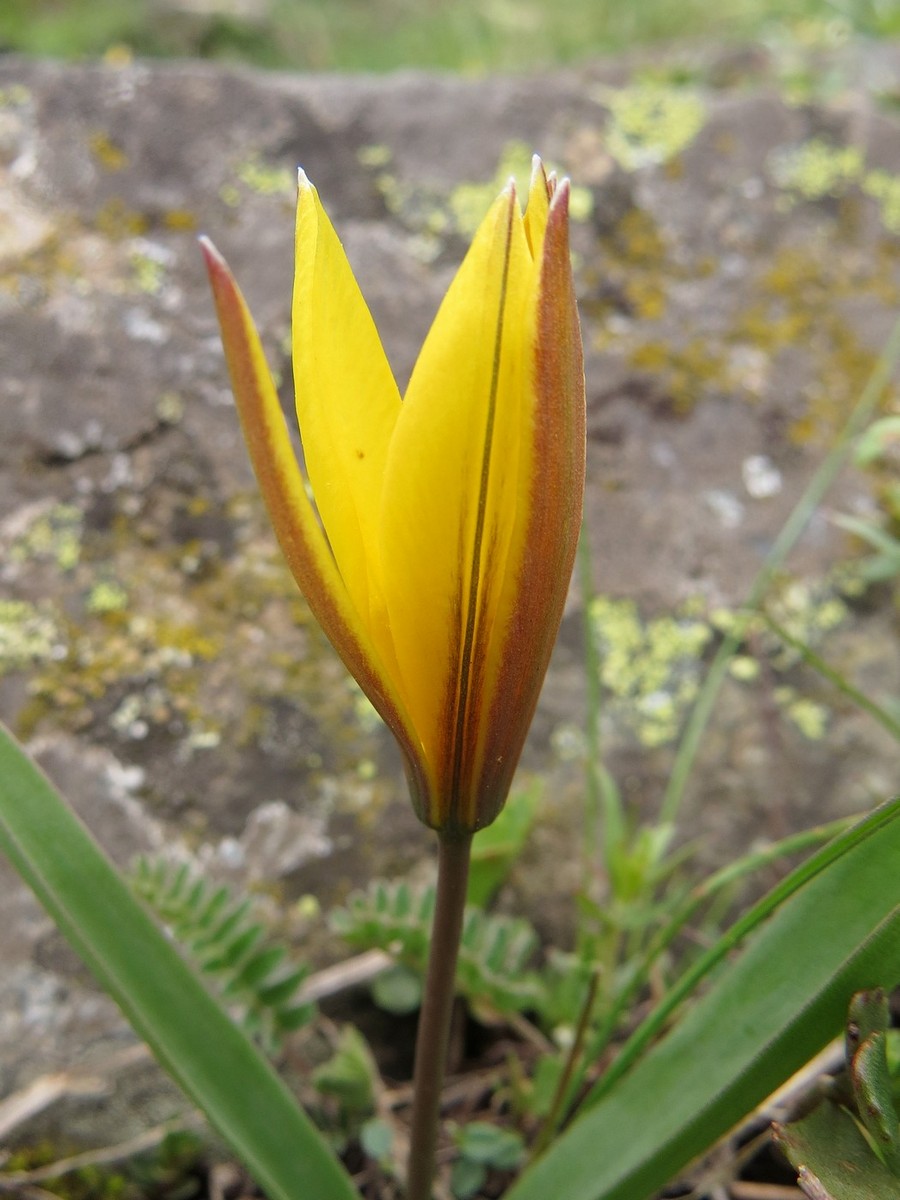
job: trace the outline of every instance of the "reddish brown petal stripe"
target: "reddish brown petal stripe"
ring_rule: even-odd
[[[529,523],[519,581],[519,597],[507,630],[500,669],[489,711],[482,715],[486,732],[482,761],[476,781],[479,796],[478,825],[490,823],[505,800],[534,711],[561,620],[578,541],[585,470],[585,419],[583,357],[568,251],[568,185],[559,185],[549,212],[539,284],[534,370],[536,395],[532,481]]]
[[[432,791],[416,735],[379,663],[355,613],[305,494],[305,482],[288,438],[283,416],[248,309],[224,259],[206,238],[200,240],[215,300],[229,372],[245,438],[254,470],[283,554],[314,615],[349,670],[396,737],[403,751],[411,786],[424,795]]]

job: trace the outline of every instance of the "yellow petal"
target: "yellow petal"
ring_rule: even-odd
[[[497,200],[482,225],[438,313],[415,368],[390,447],[381,512],[381,543],[385,594],[403,692],[442,793],[430,800],[433,811],[419,813],[429,824],[452,825],[457,817],[448,808],[472,803],[459,794],[467,779],[476,730],[473,710],[486,666],[515,512],[523,486],[519,468],[521,444],[530,419],[527,381],[522,374],[535,269],[512,187]]]
[[[532,173],[527,204],[524,219],[525,230],[532,258],[538,260],[541,254],[546,227],[550,200],[552,193],[551,184],[539,156],[535,155],[532,161]]]
[[[296,261],[292,316],[292,334],[296,404],[306,466],[318,510],[342,578],[363,620],[371,630],[383,607],[376,549],[378,519],[388,446],[400,409],[400,396],[376,329],[339,240],[313,188],[301,172],[296,223]]]
[[[245,302],[224,260],[207,239],[200,239],[216,305],[233,390],[252,463],[277,536],[288,565],[319,622],[346,665],[401,744],[412,786],[427,790],[423,752],[408,713],[391,676],[386,671],[346,587],[308,497],[305,482],[292,447],[278,398],[255,327]]]
[[[490,823],[504,802],[534,710],[561,620],[575,556],[580,527],[585,467],[585,410],[583,356],[568,248],[568,184],[564,182],[556,191],[547,213],[532,314],[527,325],[534,339],[530,354],[533,404],[529,434],[523,441],[520,468],[527,487],[527,498],[518,511],[499,596],[496,641],[484,687],[478,724],[479,740],[473,768],[472,792],[478,799],[477,824]]]

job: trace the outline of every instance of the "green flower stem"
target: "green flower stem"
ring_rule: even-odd
[[[472,834],[455,835],[439,831],[438,877],[428,967],[418,1029],[415,1062],[407,1193],[407,1200],[431,1200],[442,1086],[444,1077],[454,996],[455,974],[462,930],[472,841]]]

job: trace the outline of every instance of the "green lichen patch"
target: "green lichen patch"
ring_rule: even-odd
[[[704,126],[706,119],[706,106],[698,94],[687,89],[666,87],[651,82],[644,85],[604,91],[601,97],[608,106],[610,115],[607,130],[607,151],[625,170],[633,171],[648,166],[668,163],[687,148]]]
[[[209,528],[220,541],[173,541],[170,535],[171,506],[149,507],[145,517],[105,519],[100,529],[79,517],[80,553],[71,566],[54,554],[54,542],[46,531],[60,525],[58,514],[36,516],[19,540],[23,553],[16,580],[23,592],[51,592],[55,603],[7,602],[0,612],[0,673],[16,671],[26,674],[29,699],[17,718],[17,732],[27,738],[46,728],[88,731],[95,740],[131,744],[134,755],[174,753],[183,763],[222,743],[279,760],[302,761],[306,770],[321,771],[359,758],[359,741],[372,735],[367,716],[357,709],[358,694],[316,627],[266,527],[260,502],[241,497],[224,506],[216,504],[217,522]],[[329,732],[329,753],[311,752],[304,730],[309,720]],[[201,494],[190,501],[195,508],[210,504],[210,498]]]
[[[817,201],[828,197],[839,199],[856,187],[876,201],[883,225],[891,234],[900,234],[900,175],[878,168],[868,169],[862,148],[853,146],[839,146],[819,137],[799,146],[781,150],[770,159],[770,172],[775,182],[796,200]]]
[[[827,733],[830,713],[826,706],[798,693],[794,688],[786,685],[775,688],[774,694],[775,700],[782,712],[807,740],[819,742]]]
[[[770,165],[771,173],[778,184],[806,200],[814,200],[842,195],[850,185],[860,181],[864,168],[864,157],[861,148],[852,146],[837,147],[818,137],[790,151],[785,151],[772,158]]]
[[[524,142],[510,141],[502,150],[494,176],[488,182],[465,182],[460,184],[450,193],[449,206],[457,231],[470,237],[474,233],[494,199],[512,178],[515,182],[517,193],[523,199],[527,196],[531,179],[533,151]],[[574,185],[570,197],[570,215],[572,220],[581,221],[589,218],[593,203],[590,191]],[[555,169],[552,163],[544,163],[548,173]]]
[[[686,710],[696,697],[701,680],[703,655],[713,636],[713,629],[695,614],[695,606],[689,605],[673,615],[643,621],[634,601],[598,596],[591,602],[590,615],[601,652],[601,680],[609,695],[606,708],[627,726],[645,746],[654,747],[671,743],[676,737]]]
[[[34,561],[51,562],[63,572],[70,572],[79,564],[83,533],[83,516],[79,507],[68,504],[58,504],[37,515],[14,540],[8,551],[8,560],[19,565]]]
[[[126,589],[114,579],[100,579],[92,586],[85,602],[85,608],[88,613],[96,615],[122,611],[128,606],[128,594]]]
[[[367,144],[357,149],[357,159],[361,165],[370,168],[385,168],[392,160],[392,152],[389,146],[382,144]]]
[[[267,163],[254,155],[234,165],[233,171],[234,180],[223,185],[220,189],[220,199],[230,207],[238,207],[245,192],[263,196],[272,196],[294,199],[297,188],[297,176],[295,170],[285,165]]]
[[[849,619],[850,612],[846,601],[848,572],[839,566],[820,579],[785,578],[773,586],[765,603],[765,610],[774,622],[797,642],[811,649],[817,649]],[[734,659],[733,677],[748,682],[758,678],[758,670],[749,665],[763,657],[775,672],[787,672],[802,660],[802,653],[777,635],[762,616],[755,616],[745,628],[744,640],[749,652]],[[734,629],[740,615],[729,609],[715,609],[708,619],[718,632],[729,635]]]
[[[152,295],[159,294],[166,280],[169,257],[168,252],[162,247],[140,238],[130,249],[129,258],[132,285],[137,291]]]
[[[0,89],[0,109],[10,109],[21,108],[27,105],[32,99],[31,90],[23,84],[13,83]]]
[[[650,748],[673,743],[705,677],[705,656],[722,634],[730,634],[742,621],[742,647],[731,663],[730,677],[740,688],[767,688],[784,716],[809,739],[821,737],[827,728],[831,710],[815,695],[802,691],[795,672],[804,662],[804,653],[782,639],[760,614],[749,621],[732,609],[709,610],[702,597],[684,602],[673,614],[645,620],[632,600],[596,596],[590,604],[590,616],[600,653],[605,712]],[[849,611],[842,594],[844,574],[839,568],[822,580],[786,578],[771,591],[766,610],[796,643],[814,651],[848,620]]]
[[[357,156],[362,164],[375,172],[375,184],[383,199],[386,209],[415,234],[417,240],[412,247],[423,261],[431,261],[440,253],[443,240],[452,233],[469,240],[475,232],[494,200],[511,179],[515,182],[517,194],[523,203],[527,199],[532,169],[532,150],[524,142],[512,141],[503,146],[493,177],[489,180],[463,181],[452,190],[448,198],[444,192],[401,181],[391,168],[392,157],[388,147],[373,145],[361,148]],[[590,215],[593,201],[589,189],[573,186],[570,197],[570,215],[574,221],[585,220]],[[548,172],[554,169],[552,164],[544,163]]]
[[[65,651],[58,614],[54,606],[48,603],[34,604],[24,600],[0,598],[0,675],[50,661]]]

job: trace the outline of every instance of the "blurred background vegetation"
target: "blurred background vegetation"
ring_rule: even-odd
[[[833,44],[852,36],[900,37],[899,0],[721,0],[715,5],[706,0],[363,0],[125,0],[1,0],[0,5],[0,50],[70,58],[96,57],[117,49],[143,56],[189,56],[239,61],[259,66],[303,70],[389,70],[400,67],[444,68],[471,73],[546,67],[683,38],[726,41],[786,39],[814,44]]]

